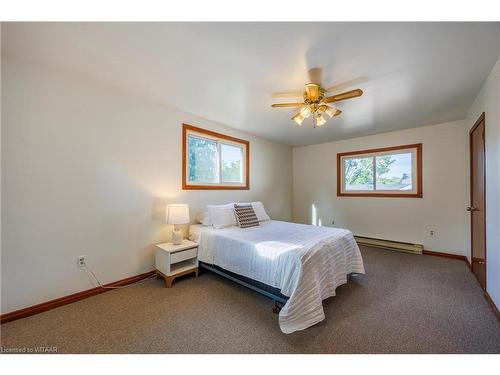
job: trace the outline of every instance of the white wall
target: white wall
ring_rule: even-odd
[[[485,112],[486,170],[486,219],[487,263],[487,290],[497,307],[500,307],[500,183],[500,59],[492,70],[470,109],[466,121],[466,136],[468,140],[470,130],[482,112]],[[467,226],[467,248],[466,254],[470,261],[470,222],[468,217]],[[469,151],[467,142],[467,172],[465,184],[467,188],[467,197],[469,197]]]
[[[465,146],[464,123],[459,121],[334,142],[302,147],[293,148],[293,220],[305,223],[311,223],[313,206],[317,213],[317,220],[321,220],[322,225],[329,225],[335,219],[335,226],[348,228],[355,234],[371,237],[423,244],[426,249],[464,255],[466,248],[466,223],[465,156],[464,152]],[[336,197],[336,153],[401,145],[414,143],[423,143],[423,198]],[[429,235],[430,229],[435,231],[434,238]]]
[[[2,312],[8,312],[93,287],[83,272],[76,267],[76,256],[83,254],[102,282],[106,283],[153,270],[154,244],[169,240],[170,228],[163,223],[165,204],[171,202],[190,203],[192,216],[208,202],[220,202],[262,200],[272,218],[289,220],[291,216],[292,151],[290,147],[272,142],[186,114],[177,112],[91,81],[17,61],[2,60],[2,228]],[[181,191],[181,126],[184,122],[249,140],[251,145],[250,191]]]

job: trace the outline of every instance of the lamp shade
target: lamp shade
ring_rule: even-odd
[[[186,204],[168,204],[166,211],[166,220],[167,224],[186,224],[190,222],[189,215],[189,206]]]

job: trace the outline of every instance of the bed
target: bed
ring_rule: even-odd
[[[234,276],[239,275],[247,281],[253,280],[260,286],[264,285],[269,287],[271,291],[279,291],[284,304],[279,313],[279,328],[285,333],[290,333],[307,328],[325,319],[322,300],[335,295],[335,290],[338,286],[347,283],[348,275],[364,273],[363,261],[358,247],[351,232],[347,230],[270,220],[250,228],[241,228],[234,226],[218,229],[200,224],[190,226],[190,239],[198,243],[198,261],[214,270]]]

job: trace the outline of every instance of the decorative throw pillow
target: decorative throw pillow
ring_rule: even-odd
[[[239,227],[244,228],[256,226],[259,226],[259,222],[254,210],[251,204],[234,204],[234,210]]]
[[[244,202],[240,202],[237,204],[242,205],[252,205],[252,207],[259,221],[260,222],[267,221],[271,220],[267,213],[266,212],[264,206],[261,201],[257,201],[255,202],[249,202],[251,203]]]

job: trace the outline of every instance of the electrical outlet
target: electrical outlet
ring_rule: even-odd
[[[86,264],[86,259],[85,255],[82,255],[77,257],[77,267],[80,268],[85,266]]]
[[[435,236],[435,231],[434,230],[430,230],[429,233],[430,236]]]

